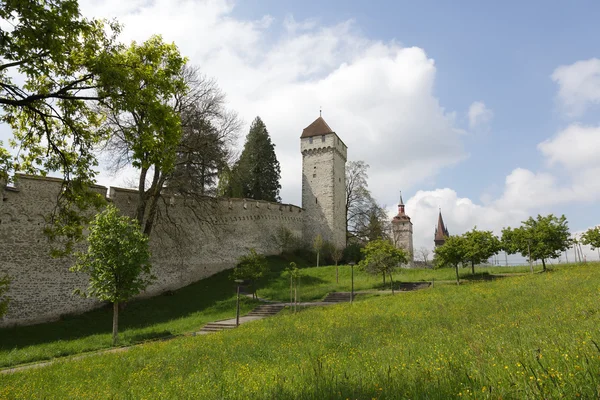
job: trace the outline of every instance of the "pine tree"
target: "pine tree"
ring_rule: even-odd
[[[280,201],[279,192],[281,186],[279,182],[280,178],[280,165],[276,157],[274,149],[275,146],[271,140],[266,127],[260,117],[256,117],[251,126],[240,158],[233,168],[229,191],[234,197],[239,192],[238,188],[241,189],[241,196],[258,200],[276,201]]]

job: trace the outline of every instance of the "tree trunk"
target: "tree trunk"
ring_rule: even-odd
[[[457,285],[459,285],[460,284],[459,279],[459,275],[458,264],[455,264],[455,268],[456,276]]]
[[[152,231],[155,221],[158,208],[158,202],[162,186],[164,183],[164,177],[159,176],[162,175],[155,168],[155,173],[153,179],[152,185],[150,189],[150,203],[149,210],[144,229],[144,233],[149,237]]]
[[[113,321],[112,342],[112,346],[116,346],[118,339],[118,323],[119,303],[114,301],[113,306]]]
[[[292,307],[293,299],[293,276],[290,276],[290,307]]]
[[[148,170],[147,168],[142,168],[140,172],[139,182],[138,189],[138,203],[136,211],[136,218],[141,227],[143,225],[146,207],[146,202],[147,202],[145,190],[145,183]]]
[[[471,260],[472,272],[473,277],[475,274],[474,266],[474,262],[472,261]]]
[[[297,287],[295,287],[294,290],[294,314],[297,310]]]
[[[391,285],[392,294],[394,295],[395,293],[394,289],[394,285],[393,278],[391,270],[390,269],[389,273]]]
[[[545,259],[543,259],[543,258],[541,259],[543,266],[543,270],[545,273],[546,269]]]
[[[337,261],[336,264],[336,284],[339,284],[339,271]]]
[[[320,253],[318,250],[317,255],[317,265],[315,266],[319,267],[319,257]]]
[[[383,272],[383,286],[385,289],[386,281],[386,274],[384,270]]]

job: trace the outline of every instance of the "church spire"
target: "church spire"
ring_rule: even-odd
[[[436,248],[437,247],[443,245],[445,242],[447,237],[449,237],[449,233],[444,223],[441,211],[441,208],[440,208],[438,217],[438,221],[437,226],[435,230],[434,240]]]

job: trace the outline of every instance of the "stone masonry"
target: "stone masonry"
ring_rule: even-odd
[[[309,245],[318,233],[339,247],[345,247],[345,167],[347,147],[320,117],[304,131],[301,140],[303,159],[302,208],[291,205],[245,199],[216,199],[217,209],[205,222],[199,222],[191,209],[174,196],[162,207],[185,235],[173,236],[164,224],[157,223],[150,242],[152,254],[153,273],[158,279],[139,296],[150,296],[179,288],[234,266],[238,258],[252,248],[263,254],[276,254],[281,251],[273,239],[280,227],[286,228]],[[73,258],[51,258],[49,243],[43,233],[46,219],[53,209],[62,184],[61,179],[22,175],[16,175],[14,188],[0,181],[0,276],[7,274],[11,278],[8,294],[11,300],[8,312],[0,321],[0,327],[38,323],[56,319],[63,315],[83,312],[102,305],[98,301],[73,295],[73,289],[87,287],[87,277],[82,274],[69,272]],[[137,190],[97,186],[92,189],[103,195],[118,207],[124,215],[134,216]]]
[[[327,124],[321,116],[304,130],[301,137],[301,150],[303,158],[302,183],[302,202],[305,212],[303,222],[303,236],[306,244],[311,245],[315,237],[319,234],[327,241],[332,243],[340,249],[346,246],[346,226],[345,165],[347,157],[347,147],[338,136]]]

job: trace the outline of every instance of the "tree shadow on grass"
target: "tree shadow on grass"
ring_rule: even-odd
[[[131,301],[126,306],[119,314],[119,328],[120,332],[130,329],[149,327],[153,325],[185,317],[191,314],[209,309],[215,313],[235,309],[235,284],[228,279],[232,271],[227,270],[180,289],[150,298]],[[112,306],[108,305],[92,311],[77,315],[65,315],[58,321],[28,326],[24,326],[0,329],[0,350],[7,350],[45,343],[78,339],[93,335],[110,333],[112,328]],[[141,340],[164,336],[165,330],[140,334]],[[243,302],[252,302],[244,297]],[[132,335],[134,341],[139,339]]]

